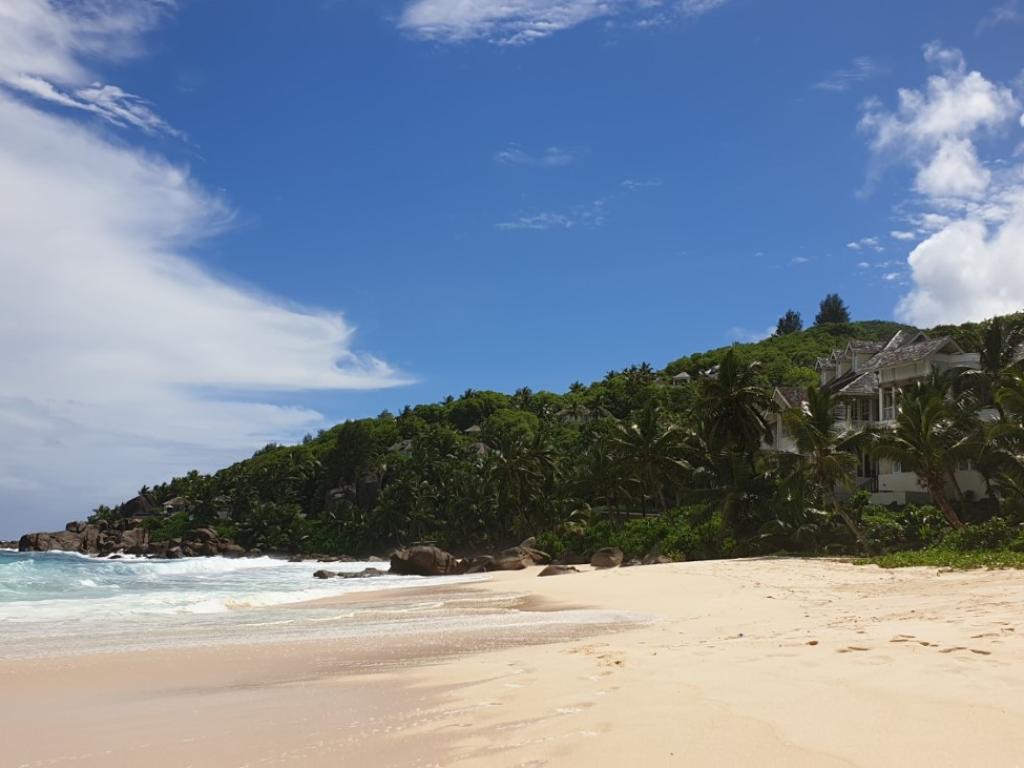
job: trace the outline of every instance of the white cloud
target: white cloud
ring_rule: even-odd
[[[926,90],[899,89],[899,108],[891,113],[876,101],[869,102],[860,124],[861,129],[872,136],[872,148],[878,156],[890,155],[911,161],[918,169],[916,184],[918,191],[928,196],[980,196],[988,186],[990,175],[977,158],[972,137],[982,131],[992,131],[1005,127],[1010,120],[1020,114],[1020,106],[1010,88],[994,84],[976,71],[967,72],[961,52],[932,43],[925,47],[925,60],[941,68],[941,73],[929,77]]]
[[[825,78],[811,86],[816,89],[837,92],[844,92],[857,84],[879,76],[885,74],[886,70],[871,58],[866,56],[855,58],[850,66],[830,73]]]
[[[911,322],[926,325],[948,322],[974,321],[1024,309],[1024,197],[1014,207],[1009,219],[999,226],[992,229],[976,218],[968,217],[952,223],[915,248],[909,259],[914,286],[911,292],[902,299],[897,309],[897,316]]]
[[[606,200],[600,199],[583,206],[576,206],[567,213],[547,212],[521,216],[511,220],[500,222],[495,226],[499,229],[507,231],[516,230],[536,230],[569,229],[577,227],[595,227],[604,225],[606,217]]]
[[[979,34],[988,29],[1005,24],[1024,22],[1024,12],[1022,12],[1019,0],[1008,0],[991,9],[978,23],[976,31]]]
[[[754,343],[770,337],[775,334],[776,326],[770,326],[762,330],[753,330],[737,326],[729,329],[728,335],[731,340],[746,343]]]
[[[847,248],[854,251],[871,250],[877,252],[881,252],[885,250],[881,244],[878,237],[863,237],[859,240],[846,243]]]
[[[810,258],[801,256],[796,256],[791,259],[792,263],[800,265],[805,264],[810,262]]]
[[[943,140],[930,160],[921,166],[915,182],[916,190],[924,195],[935,198],[950,197],[963,197],[980,198],[988,188],[991,178],[991,172],[980,164],[973,142],[967,138]]]
[[[908,241],[917,238],[914,232],[905,231],[901,230],[894,230],[890,232],[890,237],[897,240],[904,241]]]
[[[85,0],[76,4],[59,5],[41,0],[8,0],[0,13],[0,86],[67,108],[87,111],[119,126],[132,126],[151,133],[161,132],[180,135],[156,114],[144,100],[115,86],[93,81],[79,59],[84,56],[101,55],[107,58],[122,58],[136,53],[139,36],[154,26],[173,4],[168,0],[105,0]],[[69,91],[61,86],[73,86]]]
[[[529,43],[595,19],[628,15],[641,21],[646,17],[656,16],[658,23],[663,23],[667,11],[682,17],[697,17],[720,7],[727,0],[412,0],[405,7],[397,22],[400,28],[419,38],[451,43],[480,39],[503,45],[519,45]]]
[[[68,116],[53,115],[0,89],[0,275],[0,349],[4,373],[0,378],[0,463],[0,524],[8,535],[26,527],[50,527],[97,504],[126,497],[137,486],[194,467],[210,469],[246,454],[269,440],[293,437],[323,421],[315,411],[273,403],[259,393],[328,389],[367,389],[400,384],[401,376],[380,360],[353,351],[353,329],[339,314],[298,308],[214,278],[183,254],[230,222],[230,209],[180,168],[119,141],[110,141]],[[90,6],[88,45],[41,46],[35,60],[24,40],[50,40],[50,31],[63,29],[50,4],[17,2],[3,9],[17,13],[23,38],[14,49],[0,45],[0,72],[66,81],[87,76],[73,56],[102,49],[99,30],[108,30],[116,50],[129,50],[131,26],[100,14],[108,4]]]
[[[549,147],[537,154],[532,154],[521,147],[513,144],[496,153],[495,159],[499,164],[538,167],[563,167],[572,163],[575,159],[573,154],[567,150],[556,146]]]
[[[1007,161],[985,164],[979,156],[976,139],[1015,127],[1022,108],[1010,88],[990,81],[977,71],[968,71],[961,52],[932,44],[925,48],[925,59],[941,70],[929,78],[925,91],[900,89],[898,111],[888,112],[877,103],[870,105],[861,124],[872,136],[872,146],[876,153],[890,153],[918,168],[914,186],[920,211],[909,217],[923,238],[907,259],[912,282],[910,291],[901,299],[895,311],[898,319],[921,326],[975,320],[1024,308],[1024,166]],[[883,278],[895,280],[902,276],[892,271]]]
[[[663,182],[659,179],[642,180],[634,179],[626,179],[621,182],[621,186],[625,189],[631,192],[635,192],[644,189],[656,188],[662,186]]]

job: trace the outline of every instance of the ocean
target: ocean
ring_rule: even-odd
[[[301,642],[346,637],[372,643],[374,637],[452,630],[487,633],[506,626],[551,633],[587,624],[602,625],[622,621],[622,614],[582,610],[539,612],[518,610],[522,595],[483,596],[456,589],[430,593],[408,592],[408,587],[468,583],[488,578],[484,575],[451,576],[431,578],[387,575],[364,579],[315,579],[312,574],[321,568],[355,573],[369,567],[387,568],[386,564],[293,562],[266,557],[231,559],[217,557],[162,560],[128,557],[108,559],[61,552],[23,553],[0,550],[0,660],[243,643]],[[376,593],[374,598],[345,603],[321,599],[366,592]]]

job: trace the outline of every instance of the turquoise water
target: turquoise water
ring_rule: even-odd
[[[101,559],[66,553],[17,553],[0,550],[0,660],[214,645],[346,640],[371,645],[386,637],[424,633],[436,638],[453,631],[455,636],[489,638],[505,630],[520,629],[524,638],[531,632],[548,639],[583,625],[608,625],[635,619],[620,613],[582,610],[535,612],[519,610],[523,595],[468,592],[457,585],[488,578],[482,575],[432,578],[388,575],[366,579],[314,579],[312,573],[320,568],[356,572],[375,563],[292,563],[272,558],[151,560],[141,558]],[[371,592],[375,597],[357,602],[316,601],[355,592]],[[440,583],[457,587],[424,594],[403,589]]]
[[[295,563],[269,558],[192,558],[176,560],[154,560],[139,558],[108,559],[87,557],[69,553],[19,553],[0,550],[0,622],[29,622],[85,616],[118,620],[133,617],[223,613],[232,609],[264,607],[318,598],[362,589],[391,587],[421,581],[413,577],[384,576],[370,581],[318,580],[311,577],[320,568],[354,572],[375,565],[371,563]],[[387,564],[376,564],[384,570]]]

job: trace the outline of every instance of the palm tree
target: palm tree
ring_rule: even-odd
[[[985,446],[989,471],[986,476],[1004,498],[1016,498],[1024,501],[1024,371],[1017,370],[1006,374],[1000,387],[995,394],[995,400],[1002,415],[1001,419],[987,428],[988,439]]]
[[[734,350],[729,350],[720,363],[717,377],[705,377],[699,381],[699,393],[696,407],[698,418],[704,425],[709,443],[715,445],[733,446],[751,456],[759,449],[768,430],[765,414],[769,411],[771,404],[770,396],[766,388],[759,383],[760,363],[754,362],[745,365],[741,363]]]
[[[1002,406],[995,395],[1003,386],[1014,369],[1020,370],[1020,366],[1016,365],[1024,339],[1024,324],[1016,323],[1008,323],[1003,317],[994,317],[983,329],[976,340],[980,356],[980,369],[963,372],[963,380],[978,399],[980,405],[993,405],[1003,414]]]
[[[846,429],[836,425],[834,416],[838,402],[830,393],[813,386],[808,388],[806,407],[791,408],[783,412],[783,419],[801,455],[800,471],[805,472],[812,496],[820,502],[828,501],[837,515],[841,518],[863,549],[868,550],[868,543],[862,531],[841,504],[836,490],[853,488],[858,461],[856,452],[865,443],[865,433],[861,430]]]
[[[665,489],[671,478],[682,470],[689,470],[689,466],[682,459],[682,444],[684,435],[678,425],[663,423],[661,410],[652,404],[648,404],[632,421],[616,422],[610,438],[610,443],[624,475],[632,479],[638,486],[642,512],[646,515],[648,499],[654,499],[658,510],[663,512],[667,508]]]
[[[921,483],[952,527],[959,528],[964,525],[953,507],[946,490],[960,459],[970,457],[974,447],[974,435],[966,435],[956,426],[953,405],[932,387],[924,386],[906,393],[893,430],[878,434],[872,449],[876,456],[898,462],[904,470],[916,473]]]

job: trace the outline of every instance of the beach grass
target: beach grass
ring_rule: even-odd
[[[962,551],[945,547],[934,547],[919,550],[896,552],[854,560],[858,564],[873,564],[885,568],[918,567],[941,567],[959,570],[982,569],[1024,569],[1024,553],[1007,549]]]

